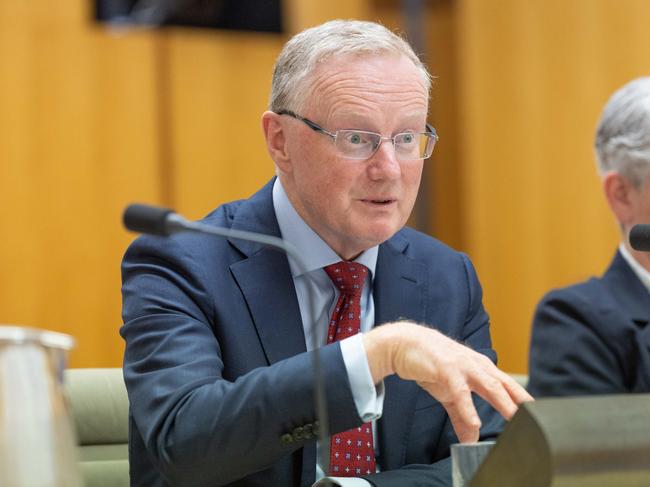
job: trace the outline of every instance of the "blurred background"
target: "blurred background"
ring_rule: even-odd
[[[646,0],[327,0],[152,1],[35,0],[0,2],[0,321],[71,333],[78,341],[70,362],[71,367],[110,367],[121,366],[120,259],[133,236],[121,228],[121,213],[126,204],[137,201],[169,206],[189,217],[199,218],[221,203],[249,196],[273,175],[273,165],[265,150],[259,119],[266,106],[273,62],[289,35],[331,18],[373,19],[406,34],[435,75],[430,118],[441,138],[432,158],[426,162],[425,175],[412,225],[471,255],[481,280],[502,369],[525,374],[531,320],[535,305],[546,291],[604,272],[620,237],[601,193],[592,147],[594,129],[601,110],[611,93],[632,78],[650,75],[650,3]],[[165,26],[133,25],[138,20]]]

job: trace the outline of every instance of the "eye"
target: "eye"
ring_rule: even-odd
[[[409,133],[404,133],[406,134],[402,134],[402,142],[408,144],[412,143],[414,140],[415,139],[413,134]]]
[[[357,133],[351,133],[348,137],[348,142],[352,144],[358,144],[362,143],[362,139],[361,134]]]

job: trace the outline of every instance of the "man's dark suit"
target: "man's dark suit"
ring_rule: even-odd
[[[141,237],[128,249],[123,262],[123,334],[127,344],[123,369],[131,403],[130,450],[132,485],[152,487],[165,485],[308,486],[315,480],[315,443],[313,439],[285,444],[280,438],[294,428],[314,422],[312,359],[306,348],[297,299],[287,259],[283,254],[252,243],[185,234],[169,238]],[[431,238],[405,228],[379,248],[373,291],[377,324],[404,318],[432,325],[495,360],[478,280],[467,258]],[[450,485],[449,445],[457,440],[442,406],[412,382],[392,376],[385,380],[386,393],[383,416],[378,424],[380,474],[367,477],[378,486]],[[332,432],[344,431],[360,424],[338,343],[320,348]],[[272,181],[250,199],[221,206],[203,221],[210,225],[280,235],[272,204]],[[502,418],[481,399],[476,400],[483,423],[482,436],[494,436],[502,426]]]
[[[550,292],[541,302],[535,315],[532,335],[529,372],[530,378],[528,389],[535,397],[638,392],[650,392],[650,294],[618,251],[608,270],[601,279],[593,278],[583,283]]]

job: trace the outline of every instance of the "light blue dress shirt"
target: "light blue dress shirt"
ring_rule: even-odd
[[[323,269],[325,266],[341,261],[341,257],[334,252],[305,222],[295,210],[278,178],[273,186],[273,205],[280,230],[283,239],[290,242],[299,249],[307,269],[303,273],[292,257],[288,259],[299,304],[306,343],[307,351],[312,349],[313,337],[315,333],[319,346],[326,344],[328,324],[338,298],[339,292]],[[382,415],[384,394],[383,382],[374,387],[361,334],[370,330],[374,325],[374,303],[372,293],[372,284],[377,261],[378,247],[374,246],[361,254],[355,261],[367,267],[369,271],[363,290],[361,302],[361,333],[341,341],[340,345],[354,400],[359,415],[365,422],[372,421],[375,441],[375,451],[377,451],[377,435],[375,421]],[[371,485],[364,479],[329,477],[343,486],[366,486]],[[324,477],[324,467],[318,464],[316,470],[316,480]],[[311,301],[307,297],[310,290],[314,295]],[[319,443],[317,449],[330,447]],[[314,309],[309,308],[313,302]]]

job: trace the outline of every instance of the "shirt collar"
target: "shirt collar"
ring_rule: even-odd
[[[307,273],[341,261],[341,257],[333,250],[327,244],[299,215],[291,203],[278,177],[276,178],[273,188],[273,204],[280,231],[283,239],[290,242],[298,248],[303,258]],[[358,256],[354,261],[369,268],[371,280],[375,272],[378,253],[378,246],[373,246]],[[293,259],[288,257],[293,278],[299,277],[302,273]]]
[[[619,251],[627,263],[635,274],[640,280],[646,289],[650,292],[650,272],[643,267],[631,254],[624,244],[622,242],[619,246]]]

